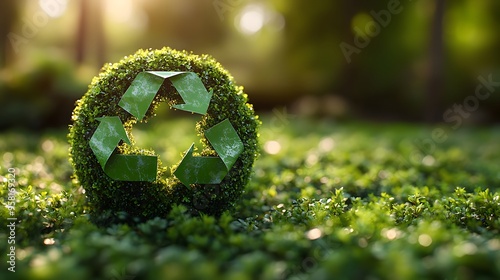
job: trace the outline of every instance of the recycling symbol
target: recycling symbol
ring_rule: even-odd
[[[214,90],[207,91],[198,75],[192,72],[145,71],[137,75],[122,97],[118,104],[122,108],[140,121],[144,118],[149,108],[165,79],[169,79],[185,103],[172,106],[180,110],[202,115],[206,115]],[[146,155],[129,155],[119,154],[117,147],[121,141],[131,144],[121,120],[118,116],[103,116],[96,118],[100,123],[91,138],[89,144],[105,174],[115,181],[155,181],[157,175],[158,157]],[[193,156],[194,142],[184,154],[184,155],[174,174],[182,184],[188,187],[192,184],[219,184],[228,173],[244,150],[243,143],[229,120],[225,119],[203,132],[218,156]]]

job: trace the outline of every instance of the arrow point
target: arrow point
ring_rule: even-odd
[[[184,78],[191,77],[186,80],[183,80],[177,76],[170,80],[179,93],[185,104],[177,104],[172,107],[186,111],[199,114],[204,115],[206,114],[213,94],[213,89],[207,91],[201,80],[196,73],[189,72]]]
[[[189,188],[190,186],[189,181],[188,183],[188,178],[184,178],[182,175],[179,177],[178,178],[176,173],[176,176],[179,180],[184,186]]]
[[[120,140],[122,140],[127,143],[130,144],[128,137],[121,121],[118,116],[112,117],[99,117],[95,119],[100,122],[91,138],[89,142],[90,147],[97,158],[102,167],[104,168],[107,161],[108,161]]]
[[[96,118],[100,123],[98,129],[102,126],[105,131],[102,132],[108,135],[116,134],[126,143],[130,145],[131,144],[130,140],[127,135],[122,122],[118,116],[114,116],[110,117],[100,117]]]
[[[187,165],[191,158],[193,158],[192,152],[193,154],[194,142],[190,147],[185,153],[183,158],[177,168],[174,172],[174,174],[184,186],[189,187],[190,185],[191,177],[189,173],[190,171],[189,167]]]

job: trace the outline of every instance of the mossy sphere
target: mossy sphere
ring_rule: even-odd
[[[116,63],[105,65],[99,75],[93,79],[86,94],[77,102],[72,118],[72,123],[68,137],[70,146],[70,157],[77,181],[85,190],[92,218],[96,223],[105,224],[116,222],[135,223],[155,217],[164,217],[174,204],[184,204],[194,212],[218,215],[233,206],[241,196],[252,172],[252,167],[258,152],[258,127],[260,122],[241,87],[236,85],[231,75],[217,62],[212,57],[205,55],[198,56],[187,52],[164,48],[160,50],[140,50]],[[128,135],[137,120],[117,104],[138,73],[145,71],[180,71],[195,72],[201,79],[207,90],[213,89],[213,94],[207,113],[202,115],[194,128],[202,139],[203,148],[200,156],[216,155],[203,134],[204,131],[228,118],[245,146],[243,152],[220,184],[203,185],[197,184],[186,187],[176,178],[165,174],[165,168],[160,161],[156,182],[114,181],[106,175],[89,146],[89,142],[99,123],[96,119],[103,116],[117,116],[121,119]],[[144,120],[152,117],[156,108],[160,102],[167,102],[171,105],[183,103],[178,93],[169,83],[165,82],[156,96],[149,109]],[[122,154],[143,154],[152,155],[155,151],[147,151],[121,143],[117,151]]]

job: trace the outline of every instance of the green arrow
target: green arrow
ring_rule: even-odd
[[[128,137],[121,121],[116,115],[112,117],[104,117],[96,118],[100,123],[90,140],[90,146],[98,161],[106,174],[111,178],[115,180],[126,181],[154,181],[156,178],[157,162],[157,156],[121,155],[115,154],[114,151],[121,140],[130,145],[130,141]]]
[[[177,109],[203,115],[206,114],[213,92],[212,90],[208,92],[197,74],[193,72],[180,72],[158,71],[147,71],[138,74],[124,94],[119,102],[120,106],[139,120],[142,120],[150,106],[150,105],[165,79],[169,79],[172,83],[185,103],[174,105]]]
[[[122,123],[118,116],[113,117],[104,117],[96,118],[100,123],[90,140],[90,146],[93,152],[96,156],[99,162],[103,169],[109,159],[113,153],[118,143],[122,140],[128,144],[130,144],[130,142]]]
[[[236,131],[228,119],[226,119],[221,122],[205,131],[205,135],[214,149],[217,153],[224,163],[227,169],[230,170],[238,158],[241,153],[243,152],[244,146]]]
[[[118,105],[134,116],[139,120],[142,120],[150,106],[155,96],[163,83],[164,79],[155,75],[152,75],[147,72],[140,72],[136,77],[126,91],[120,100]]]
[[[175,176],[187,187],[191,184],[217,184],[221,182],[235,163],[244,148],[243,144],[236,131],[227,118],[225,120],[210,128],[205,131],[205,135],[214,149],[217,153],[219,157],[194,157],[192,154],[194,144],[187,150],[184,157],[174,173]]]
[[[205,115],[207,111],[211,98],[213,94],[213,91],[207,92],[207,91],[199,77],[194,73],[190,72],[177,76],[173,76],[170,80],[181,96],[185,103],[172,106],[177,109],[200,114]]]
[[[192,72],[180,72],[148,71],[139,73],[121,98],[119,105],[128,112],[140,120],[144,117],[162,84],[165,79],[170,79],[185,103],[174,105],[175,108],[193,113],[206,114],[214,91],[208,92],[197,74]],[[129,181],[154,181],[156,177],[158,160],[156,156],[130,155],[122,155],[115,153],[116,146],[122,141],[131,144],[119,116],[97,118],[100,122],[90,141],[90,147],[97,158],[105,173],[114,180]],[[221,182],[235,163],[243,151],[244,146],[236,131],[228,119],[221,122],[205,131],[206,137],[218,155],[218,157],[193,157],[193,144],[186,152],[181,162],[174,173],[177,178],[186,186],[193,184],[217,184]]]
[[[188,150],[174,173],[177,178],[186,186],[194,183],[205,184],[215,184],[220,183],[227,173],[227,169],[222,160],[218,157],[196,157],[192,156],[194,144],[192,144]]]
[[[107,175],[111,178],[118,181],[146,181],[151,182],[155,180],[157,175],[157,156],[125,155],[114,154],[110,159],[106,165],[106,167],[104,170]]]

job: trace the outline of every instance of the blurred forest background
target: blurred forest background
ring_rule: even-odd
[[[226,0],[1,0],[0,8],[0,129],[15,127],[38,129],[68,126],[75,101],[85,93],[88,85],[104,63],[115,62],[141,48],[160,48],[164,46],[212,55],[230,71],[240,85],[244,86],[257,110],[266,110],[284,105],[295,113],[341,119],[362,118],[371,120],[445,122],[456,125],[460,121],[475,123],[491,123],[500,121],[500,78],[500,0],[372,0],[368,1]]]

